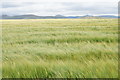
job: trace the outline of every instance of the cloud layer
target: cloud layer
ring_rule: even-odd
[[[90,2],[81,2],[77,1],[71,2],[73,1],[69,2],[57,2],[53,1],[51,2],[29,1],[25,0],[20,2],[18,1],[9,0],[9,2],[5,0],[4,0],[2,4],[2,7],[0,11],[1,12],[4,14],[11,15],[15,15],[30,14],[34,14],[43,16],[50,15],[54,15],[58,14],[65,15],[85,15],[89,14],[93,15],[108,14],[117,14],[117,10],[118,10],[117,8],[118,4],[117,2],[113,0],[115,2],[94,2],[96,1]]]

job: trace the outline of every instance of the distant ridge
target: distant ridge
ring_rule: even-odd
[[[0,19],[64,19],[66,18],[70,19],[68,18],[75,19],[73,18],[78,19],[76,18],[80,19],[78,18],[87,19],[92,19],[105,18],[118,18],[118,16],[111,15],[107,15],[95,16],[90,15],[80,16],[65,16],[61,15],[49,16],[39,16],[31,14],[27,15],[20,15],[12,16],[4,15],[0,16]]]
[[[118,16],[108,15],[102,15],[98,17],[109,18],[118,18]]]

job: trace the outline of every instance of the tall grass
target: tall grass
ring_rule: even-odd
[[[32,19],[30,20],[2,20],[3,25],[2,29],[3,51],[3,71],[2,69],[3,74],[3,78],[117,78],[118,76],[118,34],[117,19],[40,19],[36,20]]]

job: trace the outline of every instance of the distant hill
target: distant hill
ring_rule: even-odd
[[[96,16],[88,15],[84,15],[86,16],[82,16],[81,18],[92,19],[97,19],[110,18],[118,18],[118,16],[110,15],[106,15]]]
[[[78,16],[65,16],[61,15],[51,16],[40,16],[29,14],[31,15],[20,15],[12,16],[4,15],[0,16],[0,19],[58,19],[71,18],[76,18],[89,19],[93,19],[96,18],[94,19],[98,18],[96,19],[101,18],[119,18],[117,16],[109,15],[93,16],[92,15]]]
[[[108,15],[102,15],[97,17],[108,18],[118,18],[118,16]]]
[[[51,19],[62,18],[66,18],[66,17],[61,15],[51,16],[43,16],[31,15],[18,15],[14,16],[2,15],[2,17],[0,17],[2,19]]]
[[[102,18],[98,16],[86,15],[81,17],[83,19],[100,19]]]

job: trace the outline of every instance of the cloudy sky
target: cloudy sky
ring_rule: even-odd
[[[2,12],[2,14],[13,15],[18,15],[29,14],[33,14],[43,16],[51,15],[55,15],[59,14],[68,16],[71,15],[109,15],[107,14],[112,15],[110,14],[115,15],[117,15],[118,10],[117,6],[118,8],[118,1],[120,0],[3,0],[1,4],[3,5],[0,8],[0,12]]]

